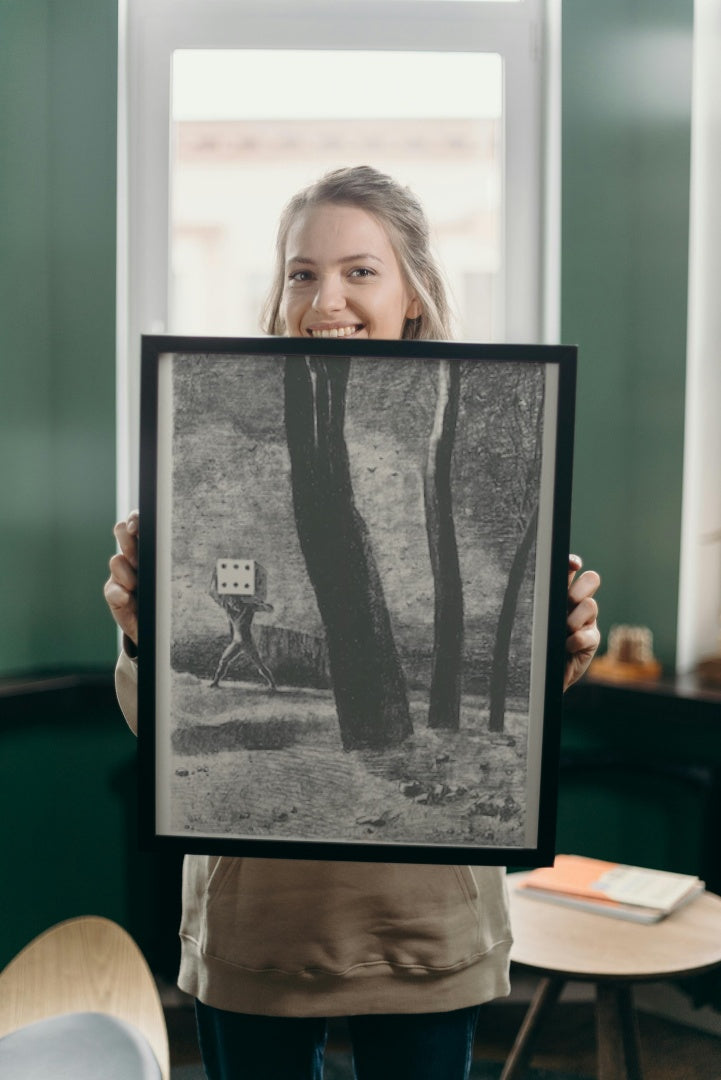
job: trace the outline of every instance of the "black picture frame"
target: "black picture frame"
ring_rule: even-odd
[[[140,835],[143,848],[256,857],[525,866],[548,865],[554,854],[568,567],[576,366],[576,347],[328,339],[177,337],[155,335],[142,339],[139,579],[139,709]]]

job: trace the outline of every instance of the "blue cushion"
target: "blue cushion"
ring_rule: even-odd
[[[0,1077],[16,1080],[161,1080],[161,1072],[151,1048],[144,1035],[131,1025],[117,1018],[97,1013],[73,1013],[32,1023],[0,1039]]]

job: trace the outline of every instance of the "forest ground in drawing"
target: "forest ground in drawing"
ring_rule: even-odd
[[[460,732],[434,731],[426,726],[427,694],[411,690],[409,694],[414,733],[400,747],[379,751],[342,749],[332,691],[289,686],[272,695],[257,683],[227,680],[216,690],[193,674],[173,672],[174,723],[169,783],[173,832],[198,836],[317,840],[348,842],[524,847],[527,714],[509,708],[505,733],[488,732],[487,698],[463,695]]]

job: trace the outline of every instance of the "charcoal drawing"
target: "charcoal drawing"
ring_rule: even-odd
[[[167,743],[167,832],[173,836],[367,845],[398,845],[499,850],[528,849],[529,837],[529,757],[538,757],[538,739],[529,738],[539,589],[537,548],[548,394],[544,364],[468,359],[185,352],[172,355],[170,448],[171,484],[167,605],[170,671],[157,738]]]

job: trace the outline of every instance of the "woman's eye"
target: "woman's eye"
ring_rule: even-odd
[[[352,277],[361,278],[365,278],[369,277],[374,276],[374,272],[372,269],[365,267],[358,267],[351,270],[350,275]]]
[[[289,281],[300,283],[304,283],[311,280],[311,273],[307,270],[298,270],[289,274]]]

